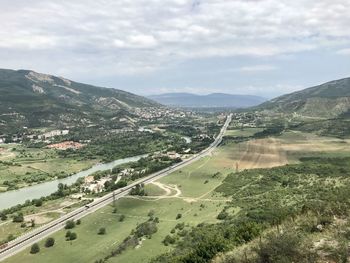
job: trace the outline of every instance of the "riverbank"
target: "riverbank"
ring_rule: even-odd
[[[139,155],[133,157],[125,158],[113,161],[108,163],[102,164],[97,164],[89,169],[85,170],[63,179],[58,179],[34,185],[16,190],[4,192],[0,193],[0,210],[6,209],[16,205],[24,203],[27,200],[37,199],[38,198],[49,195],[56,191],[58,186],[60,183],[70,185],[74,183],[78,178],[88,176],[98,171],[102,171],[109,170],[113,168],[118,165],[137,161],[143,157],[148,155]]]

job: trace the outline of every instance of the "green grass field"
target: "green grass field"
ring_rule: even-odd
[[[35,263],[40,262],[93,262],[106,256],[128,236],[137,225],[147,220],[149,211],[154,210],[155,216],[159,218],[158,231],[149,239],[143,240],[141,245],[134,249],[128,249],[118,256],[110,258],[108,262],[135,262],[146,262],[152,258],[167,251],[171,250],[171,246],[166,246],[161,243],[164,237],[169,234],[176,224],[183,222],[191,227],[203,222],[212,223],[218,222],[217,216],[231,199],[214,190],[221,185],[227,175],[235,171],[235,164],[246,149],[245,144],[248,142],[236,143],[228,141],[213,152],[212,156],[205,157],[198,161],[152,184],[145,186],[148,196],[144,197],[129,196],[116,201],[117,213],[113,213],[113,206],[108,206],[88,216],[82,220],[82,224],[72,231],[78,233],[78,239],[71,242],[65,241],[64,237],[65,231],[59,231],[52,236],[56,239],[55,247],[48,249],[43,247],[43,242],[40,243],[41,250],[39,254],[31,255],[27,249],[4,262],[10,263],[21,262]],[[296,154],[300,156],[311,151],[318,152],[324,149],[334,150],[330,154],[342,154],[346,155],[349,151],[341,152],[343,146],[338,139],[321,137],[303,133],[288,133],[276,138],[282,141],[279,147],[289,147],[286,152],[292,157]],[[231,206],[227,211],[233,216],[240,211],[239,207]],[[102,236],[96,235],[99,227],[106,227],[107,235]],[[118,219],[120,215],[126,215],[125,221],[119,223]],[[181,219],[176,219],[177,214],[182,214]],[[309,147],[315,142],[315,150]],[[248,181],[247,187],[252,183]]]
[[[151,239],[144,240],[140,247],[128,250],[120,255],[109,260],[111,262],[146,262],[154,256],[165,252],[172,248],[163,245],[162,241],[175,225],[182,222],[194,226],[203,222],[213,223],[217,221],[216,217],[220,212],[228,199],[213,191],[222,182],[226,174],[232,172],[230,157],[233,145],[227,145],[214,152],[212,157],[206,157],[195,163],[160,180],[161,185],[176,187],[181,193],[176,196],[177,191],[173,190],[166,196],[166,192],[153,184],[146,187],[149,197],[127,197],[116,201],[117,213],[112,213],[114,207],[108,206],[84,218],[81,225],[74,229],[78,236],[77,240],[68,243],[64,238],[65,231],[59,231],[52,236],[56,239],[55,247],[48,249],[43,247],[43,240],[40,244],[41,252],[32,256],[27,249],[4,262],[12,262],[92,262],[105,256],[127,236],[138,224],[147,220],[149,211],[154,210],[155,216],[159,217],[158,232],[153,235]],[[103,236],[96,235],[99,227],[106,227],[107,234]],[[119,223],[118,219],[121,214],[126,216],[125,221]],[[176,219],[177,214],[182,214],[182,219]],[[221,174],[214,175],[218,170]]]
[[[16,187],[24,187],[36,182],[48,180],[52,179],[56,176],[63,176],[72,174],[89,168],[98,162],[98,160],[81,160],[69,158],[60,158],[55,150],[51,149],[42,149],[26,148],[18,144],[13,144],[11,145],[4,145],[0,146],[0,170],[0,186],[3,191],[7,189],[7,186],[3,184],[6,180]]]

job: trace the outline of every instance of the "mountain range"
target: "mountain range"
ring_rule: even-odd
[[[201,108],[213,108],[217,107],[222,108],[245,108],[255,106],[267,100],[266,99],[258,96],[248,95],[237,95],[220,93],[216,93],[205,95],[199,95],[188,93],[164,93],[166,94],[154,95],[147,97],[162,104],[173,107]]]
[[[147,98],[124,91],[111,88],[98,87],[76,82],[63,78],[27,70],[17,70],[0,69],[0,134],[8,130],[13,130],[24,126],[33,128],[48,127],[64,127],[82,125],[86,126],[103,123],[117,125],[121,118],[131,119],[137,116],[139,109],[145,110],[156,107],[162,107],[161,103],[168,106],[196,108],[247,108],[261,111],[298,114],[304,116],[330,118],[341,116],[350,116],[350,78],[346,78],[332,81],[323,84],[281,96],[268,101],[262,97],[247,95],[237,95],[218,93],[206,95],[198,95],[187,93],[171,93],[151,96]]]
[[[296,113],[304,116],[332,118],[343,114],[347,114],[350,110],[350,77],[332,81],[323,84],[281,96],[273,99],[262,104],[254,109],[286,113]]]
[[[133,115],[136,108],[140,108],[160,106],[159,104],[151,100],[125,91],[109,88],[105,88],[88,85],[76,82],[60,77],[35,72],[28,70],[17,70],[0,69],[0,131],[6,129],[16,126],[39,127],[43,127],[63,125],[89,125],[97,122],[114,120],[123,117]]]

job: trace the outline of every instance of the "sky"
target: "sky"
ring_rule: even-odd
[[[187,92],[205,94],[217,92],[235,94],[253,94],[269,98],[336,79],[350,77],[350,0],[164,0],[0,0],[0,68],[21,69],[30,69],[38,72],[61,76],[80,82],[124,90],[138,94],[145,95],[172,92]]]

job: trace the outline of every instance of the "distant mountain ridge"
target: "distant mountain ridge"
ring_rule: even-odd
[[[256,109],[261,110],[268,110],[277,112],[292,113],[313,117],[327,117],[329,118],[338,116],[346,113],[350,111],[350,77],[332,81],[323,84],[295,92],[277,97],[258,106]]]
[[[175,107],[201,108],[206,108],[204,107],[213,108],[217,107],[240,108],[244,108],[254,106],[266,101],[266,99],[258,96],[248,95],[237,95],[221,93],[214,93],[206,95],[200,95],[189,93],[166,93],[162,94],[149,96],[147,97],[151,99],[165,105]]]
[[[133,115],[136,108],[159,106],[159,104],[151,100],[125,91],[109,88],[103,88],[76,82],[60,77],[35,72],[28,70],[18,70],[0,69],[0,131],[13,126],[42,127],[64,125],[75,125],[80,124],[84,125],[111,120],[117,120],[120,118]]]

